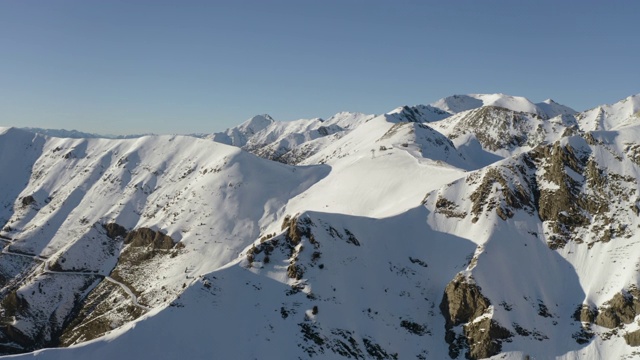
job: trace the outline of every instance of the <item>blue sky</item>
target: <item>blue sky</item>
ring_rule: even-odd
[[[640,49],[637,26],[640,1],[483,1],[323,0],[273,1],[61,0],[4,0],[0,2],[0,126],[24,126],[73,129],[111,134],[215,132],[233,126],[256,114],[268,113],[278,120],[319,117],[326,118],[342,110],[381,114],[401,105],[425,104],[453,94],[501,92],[526,97],[535,102],[550,98],[579,110],[617,101],[640,91]]]

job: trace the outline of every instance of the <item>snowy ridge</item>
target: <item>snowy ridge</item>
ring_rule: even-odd
[[[48,136],[52,137],[69,138],[98,138],[121,139],[127,139],[136,138],[152,134],[125,135],[106,135],[90,133],[83,132],[75,130],[54,129],[50,129],[36,128],[27,127],[21,129],[31,132]]]
[[[592,128],[591,112],[577,113],[550,100],[536,105],[523,98],[496,94],[450,97],[428,106],[401,107],[381,116],[341,113],[331,118],[278,122],[266,116],[256,117],[224,134],[261,158],[236,147],[186,136],[150,136],[127,140],[53,138],[15,129],[0,129],[0,167],[12,170],[0,177],[0,241],[4,246],[0,257],[0,349],[5,354],[37,350],[17,357],[49,359],[82,358],[233,358],[482,359],[562,359],[633,358],[640,355],[640,196],[640,124],[635,122],[636,96],[608,107],[597,131]],[[69,348],[38,350],[58,344]]]
[[[299,120],[286,122],[279,122],[274,120],[268,115],[260,115],[248,120],[239,126],[228,129],[224,132],[212,134],[211,138],[215,141],[239,147],[265,158],[285,163],[294,164],[298,163],[314,153],[327,142],[319,139],[331,135],[340,136],[374,116],[357,113],[342,112],[333,116],[326,121],[320,118]]]
[[[577,115],[578,122],[585,131],[610,130],[616,130],[633,125],[637,125],[640,121],[640,93],[626,98],[612,105],[602,105]]]
[[[251,136],[265,129],[271,124],[275,122],[269,115],[265,114],[266,115],[259,115],[255,116],[234,128],[228,129],[224,132],[212,134],[212,138],[214,141],[234,146],[241,147],[245,145]]]
[[[550,99],[540,103],[536,104],[523,97],[513,96],[502,94],[471,94],[469,95],[455,95],[441,99],[430,105],[445,111],[454,114],[486,106],[493,106],[508,109],[517,112],[523,112],[537,115],[544,118],[551,118],[560,115],[571,115],[575,113],[573,109],[557,103]]]

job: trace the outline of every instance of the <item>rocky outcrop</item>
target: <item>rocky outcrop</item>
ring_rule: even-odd
[[[144,313],[141,309],[124,300],[128,297],[119,286],[107,281],[102,281],[83,301],[76,311],[72,319],[63,330],[59,338],[59,346],[68,346],[97,338],[112,330],[116,327],[134,320]]]
[[[597,308],[585,304],[577,308],[573,315],[574,320],[584,323],[581,330],[572,337],[581,345],[590,341],[594,334],[591,330],[591,325],[595,324],[608,329],[614,329],[611,333],[603,335],[605,340],[613,333],[617,333],[617,329],[622,328],[627,324],[631,324],[640,313],[640,291],[637,287],[633,286],[614,295],[612,299],[606,302],[601,306]],[[631,346],[640,346],[640,330],[624,334],[625,341]]]
[[[532,196],[528,185],[526,181],[518,182],[507,181],[515,176],[519,177],[518,172],[523,173],[527,172],[523,169],[511,169],[507,167],[489,168],[483,176],[480,184],[470,196],[472,203],[471,213],[474,215],[473,222],[477,221],[480,214],[484,211],[488,212],[495,210],[497,215],[504,220],[511,218],[514,214],[514,210],[523,209],[533,209]],[[499,189],[500,199],[491,198],[495,184]],[[527,185],[523,187],[523,183]],[[508,174],[503,173],[508,172]]]
[[[106,231],[108,237],[114,240],[118,238],[118,237],[122,238],[126,238],[128,233],[126,228],[116,223],[110,223],[103,225],[103,226]]]
[[[586,209],[589,213],[607,211],[605,202],[596,202],[594,198],[585,196],[581,190],[582,184],[567,173],[567,169],[578,174],[584,174],[588,158],[588,154],[581,154],[570,145],[562,146],[558,141],[552,146],[542,146],[531,152],[531,156],[545,172],[542,179],[558,186],[552,190],[546,189],[541,190],[538,200],[538,213],[542,221],[550,222],[552,230],[561,238],[550,243],[551,248],[563,247],[574,228],[581,226],[589,225],[589,218],[585,216],[582,210]]]
[[[634,287],[629,290],[618,293],[610,300],[604,303],[603,306],[598,309],[598,313],[595,319],[594,324],[609,328],[614,328],[619,326],[622,324],[630,324],[640,312],[640,291]]]
[[[22,198],[21,202],[23,207],[26,207],[32,204],[36,203],[36,201],[34,197],[30,195]]]
[[[598,314],[597,308],[584,304],[577,308],[573,315],[573,319],[577,321],[589,323],[594,323],[595,319]]]
[[[505,149],[509,150],[522,146],[535,146],[542,142],[545,136],[544,130],[540,125],[542,120],[538,115],[514,111],[504,108],[496,106],[485,106],[471,111],[458,122],[449,137],[453,139],[468,133],[473,133],[484,149],[491,151],[497,151]]]
[[[640,346],[640,330],[636,330],[636,331],[628,333],[624,335],[624,338],[627,344],[635,347]]]
[[[133,247],[151,247],[152,249],[169,250],[174,247],[174,242],[171,237],[159,231],[155,231],[149,228],[139,228],[128,233],[124,240],[125,244],[129,244]]]
[[[82,301],[74,312],[74,316],[64,329],[59,339],[61,346],[68,346],[99,337],[119,326],[134,320],[144,314],[144,310],[129,301],[129,295],[119,286],[108,281],[101,281]],[[111,278],[124,284],[138,297],[138,301],[144,304],[146,300],[142,297],[149,289],[140,284],[141,274],[145,274],[155,261],[162,261],[181,253],[181,243],[175,243],[171,237],[160,231],[156,231],[148,228],[139,228],[129,232],[122,226],[115,223],[110,223],[103,226],[108,237],[114,240],[123,239],[126,246],[119,257],[116,265],[110,274]],[[170,290],[163,288],[161,292],[165,293],[163,302],[169,302],[177,295]]]
[[[490,357],[499,353],[502,349],[502,341],[508,341],[513,335],[512,333],[503,327],[497,322],[489,318],[485,318],[483,319],[464,326],[464,332],[467,338],[467,342],[469,345],[469,350],[467,354],[467,358],[472,359],[481,359]]]
[[[74,308],[78,307],[83,299],[76,294],[81,294],[98,284],[99,276],[68,275],[66,286],[59,286],[50,275],[44,274],[32,278],[32,290],[16,289],[5,295],[0,304],[1,309],[0,326],[0,349],[4,354],[25,352],[46,347],[54,347],[59,345],[59,338],[65,327],[74,318]]]
[[[287,215],[284,219],[282,224],[281,229],[284,230],[288,228],[286,235],[287,240],[290,244],[294,246],[300,243],[301,239],[304,237],[308,238],[312,244],[315,244],[315,239],[311,231],[311,227],[314,223],[307,217],[303,217],[301,218],[297,216],[292,217]]]
[[[490,302],[481,292],[481,288],[460,274],[447,285],[439,308],[445,318],[445,340],[449,345],[449,354],[451,358],[457,358],[462,352],[466,350],[465,356],[470,359],[477,359],[489,357],[499,353],[502,348],[502,342],[507,341],[514,335],[486,314],[490,306]],[[462,333],[453,328],[462,325]]]
[[[458,275],[455,279],[450,282],[445,289],[444,295],[440,305],[440,308],[445,318],[446,324],[448,328],[469,322],[474,319],[482,315],[489,308],[490,304],[489,300],[482,295],[478,286],[470,282],[462,275]]]

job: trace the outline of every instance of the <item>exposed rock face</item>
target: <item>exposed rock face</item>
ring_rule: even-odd
[[[153,249],[170,250],[174,245],[173,239],[160,231],[155,231],[148,228],[140,228],[129,233],[128,233],[125,239],[125,244],[131,244],[132,247],[145,247],[149,246]]]
[[[462,275],[459,275],[447,285],[440,307],[442,312],[445,317],[446,323],[449,328],[468,322],[482,315],[487,310],[490,305],[489,300],[481,294],[480,289],[477,285],[468,282]]]
[[[120,237],[124,239],[127,235],[128,233],[126,229],[122,226],[116,223],[107,223],[109,224],[103,225],[103,226],[107,232],[107,236],[110,238],[115,240],[116,238]]]
[[[451,358],[457,358],[463,350],[467,350],[465,357],[472,359],[477,359],[489,357],[499,353],[502,347],[500,343],[511,338],[512,334],[489,317],[477,321],[473,321],[484,315],[491,305],[489,300],[481,293],[481,289],[476,285],[470,282],[460,274],[447,285],[440,307],[446,322],[445,326],[446,332],[445,339],[449,345],[449,354]],[[463,325],[463,334],[456,334],[454,327]]]
[[[311,231],[311,227],[313,226],[313,222],[308,218],[291,217],[287,216],[284,220],[282,225],[282,229],[286,229],[288,226],[288,230],[285,234],[285,244],[289,252],[289,265],[287,268],[287,277],[297,280],[301,280],[307,267],[302,264],[298,263],[298,257],[303,250],[302,246],[295,248],[305,237],[315,248],[320,247]]]
[[[548,230],[544,233],[550,249],[562,248],[569,240],[579,243],[588,242],[591,246],[596,242],[607,242],[616,237],[631,237],[632,233],[624,218],[637,217],[640,212],[635,187],[636,181],[633,176],[610,172],[603,164],[599,164],[594,154],[598,151],[612,151],[598,142],[589,134],[584,134],[568,142],[558,141],[552,144],[543,144],[528,152],[512,158],[499,165],[489,167],[485,170],[472,173],[465,178],[466,185],[474,188],[469,197],[471,205],[464,206],[451,198],[438,197],[435,211],[448,217],[464,217],[468,214],[472,215],[472,222],[477,222],[482,215],[494,212],[503,220],[511,219],[517,211],[523,210],[532,215],[536,214]],[[589,232],[589,238],[584,237],[585,232]],[[625,160],[612,153],[620,161]],[[590,145],[588,139],[595,144]]]
[[[23,206],[24,207],[28,206],[32,204],[36,203],[36,201],[34,197],[30,195],[22,198],[21,202]]]
[[[544,129],[535,126],[542,120],[538,115],[519,112],[496,106],[485,106],[471,111],[455,126],[454,130],[449,137],[453,139],[470,132],[474,133],[483,148],[493,151],[504,149],[513,149],[517,147],[526,145],[534,146],[540,143],[544,138]]]
[[[484,175],[479,186],[471,195],[472,206],[471,213],[475,216],[474,221],[484,211],[491,211],[495,209],[496,213],[504,220],[513,216],[514,210],[521,209],[533,210],[532,197],[530,194],[529,183],[525,180],[518,183],[509,182],[507,179],[519,175],[519,173],[526,173],[526,171],[521,169],[510,169],[506,168],[490,168]],[[500,201],[490,198],[495,184],[499,185],[501,198]],[[507,172],[510,174],[503,174]]]
[[[107,281],[103,281],[86,296],[75,310],[74,315],[60,335],[59,339],[60,345],[67,346],[94,339],[103,335],[114,328],[140,317],[145,312],[141,308],[133,305],[129,300],[129,295],[119,286]],[[134,285],[142,273],[153,263],[177,255],[180,251],[171,237],[160,231],[155,231],[148,228],[140,228],[129,232],[123,227],[115,223],[109,223],[104,226],[108,237],[114,240],[119,239],[124,239],[124,243],[129,245],[121,254],[115,267],[111,272],[110,277],[126,285],[138,298],[140,302],[144,303],[143,295],[146,289]],[[167,290],[166,295],[168,301],[173,295]]]
[[[45,274],[37,276],[34,280],[34,290],[28,292],[21,289],[11,291],[4,297],[0,305],[2,309],[2,316],[0,320],[0,340],[2,344],[0,348],[4,353],[16,353],[33,350],[45,347],[54,347],[59,345],[58,339],[66,326],[73,318],[73,309],[81,303],[82,299],[72,293],[68,293],[55,283],[51,275]],[[67,286],[81,295],[99,282],[99,276],[68,275],[68,281]],[[52,313],[48,312],[48,302],[56,302],[59,307]]]
[[[311,232],[310,228],[313,224],[309,218],[300,218],[296,216],[292,217],[286,216],[281,227],[283,230],[288,227],[288,231],[286,236],[289,242],[293,245],[297,245],[303,237],[309,238],[311,243],[316,242]]]
[[[134,320],[143,314],[142,310],[125,301],[127,295],[123,293],[122,289],[118,286],[107,281],[102,281],[83,301],[76,311],[75,316],[64,329],[59,339],[60,346],[68,346],[97,338],[116,327],[124,323]]]
[[[640,346],[640,330],[636,330],[636,331],[629,333],[625,334],[624,337],[625,340],[628,345],[636,347],[636,346]]]
[[[608,328],[615,328],[622,324],[630,324],[640,312],[640,291],[635,287],[626,292],[622,292],[617,294],[610,300],[605,303],[602,307],[598,309],[598,313],[595,319],[595,324]]]
[[[596,197],[587,197],[581,190],[583,184],[568,174],[567,168],[577,174],[584,174],[588,159],[588,154],[581,154],[571,146],[561,146],[558,141],[552,146],[539,147],[531,153],[532,157],[545,171],[541,179],[555,184],[557,188],[553,190],[543,189],[540,193],[538,201],[538,212],[541,220],[550,223],[553,230],[561,238],[549,244],[553,248],[562,247],[576,227],[589,225],[589,218],[584,215],[583,209],[591,213],[607,211],[605,202],[596,201]]]
[[[466,325],[464,329],[464,332],[467,337],[467,341],[469,345],[469,351],[467,355],[468,359],[478,359],[487,358],[500,353],[502,348],[501,341],[507,341],[514,335],[503,327],[498,324],[500,323],[488,318],[483,319],[483,320]]]
[[[633,286],[632,287],[614,295],[612,299],[606,302],[601,307],[597,308],[585,304],[577,308],[572,317],[577,321],[581,321],[583,324],[582,330],[572,336],[578,344],[588,343],[594,334],[591,330],[591,324],[595,324],[610,329],[614,329],[623,328],[625,324],[631,324],[640,313],[640,291],[637,287]],[[640,346],[640,330],[624,334],[625,341],[632,346]]]
[[[573,315],[574,320],[589,323],[594,323],[595,319],[598,314],[598,309],[585,304],[584,303],[581,307],[577,308],[575,313]]]

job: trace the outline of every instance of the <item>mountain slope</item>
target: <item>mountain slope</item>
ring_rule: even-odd
[[[507,157],[532,148],[540,144],[552,142],[577,130],[577,126],[572,116],[560,116],[550,119],[546,119],[534,114],[523,112],[518,112],[501,107],[491,106],[484,106],[479,108],[459,113],[446,119],[429,124],[434,128],[451,139],[456,148],[478,167],[485,166],[501,158]]]
[[[3,283],[5,322],[10,327],[0,336],[6,347],[20,348],[45,345],[55,341],[56,336],[69,332],[73,316],[83,298],[100,303],[120,299],[119,306],[107,307],[100,316],[115,326],[141,315],[137,310],[123,317],[117,312],[131,306],[126,291],[131,290],[145,305],[158,306],[169,303],[181,289],[185,279],[185,268],[200,273],[208,273],[234,259],[241,250],[261,233],[261,228],[273,222],[286,201],[327,174],[329,168],[320,166],[297,169],[263,160],[233,147],[187,137],[163,136],[127,140],[35,138],[41,143],[37,160],[30,164],[31,175],[21,192],[14,191],[13,211],[0,234],[5,241]],[[21,133],[17,143],[10,129],[0,138],[0,142],[16,151],[33,148],[30,137]],[[120,289],[106,283],[108,274],[127,286]],[[66,297],[67,306],[60,309],[54,297]],[[24,268],[25,260],[30,269],[17,274],[13,267]],[[51,317],[56,312],[56,320],[43,324],[40,319]],[[162,269],[163,277],[155,276],[159,265]],[[92,288],[101,293],[94,297]],[[76,282],[63,282],[76,277]],[[60,289],[48,288],[59,285]]]
[[[640,120],[640,94],[638,94],[624,99],[612,105],[603,105],[579,114],[577,117],[580,127],[586,131],[611,130],[617,130],[632,125],[637,125]]]
[[[51,138],[14,129],[0,130],[0,148],[21,156],[0,154],[0,165],[15,170],[0,177],[5,187],[0,265],[0,348],[4,354],[64,345],[19,356],[49,359],[79,358],[273,358],[440,359],[445,358],[554,359],[633,358],[640,354],[640,201],[640,126],[633,121],[634,97],[608,107],[606,127],[591,130],[589,112],[579,113],[549,100],[536,105],[523,98],[499,94],[447,98],[437,106],[402,107],[377,117],[342,113],[326,121],[316,119],[279,123],[262,116],[227,134],[258,155],[298,164],[293,166],[263,159],[243,150],[205,139],[176,136],[155,136],[129,140]]]
[[[487,106],[504,108],[516,112],[521,112],[538,115],[540,117],[546,119],[561,115],[571,115],[575,113],[573,109],[555,102],[549,99],[541,103],[535,104],[523,97],[513,96],[502,94],[472,94],[468,95],[456,95],[444,98],[430,105],[451,114],[455,114]]]
[[[231,128],[221,133],[215,133],[210,137],[215,141],[240,147],[261,157],[285,163],[296,164],[315,153],[327,143],[327,139],[321,139],[331,135],[339,136],[374,117],[366,114],[342,112],[333,116],[326,121],[318,118],[314,119],[303,119],[286,122],[279,122],[274,120],[268,115],[260,115],[248,120],[237,127]]]
[[[446,283],[443,279],[453,276],[473,251],[474,246],[466,240],[430,231],[425,221],[426,211],[420,207],[398,216],[382,220],[320,213],[303,213],[290,222],[284,233],[256,244],[251,263],[245,258],[195,281],[170,308],[144,319],[121,336],[117,333],[65,352],[47,350],[38,354],[40,358],[55,359],[65,356],[88,357],[99,359],[123,356],[172,358],[187,352],[191,358],[223,357],[246,358],[346,357],[371,358],[441,357],[447,351],[442,342],[444,320],[437,314],[437,306]],[[182,343],[183,351],[174,345],[175,328],[192,329],[193,333]]]

